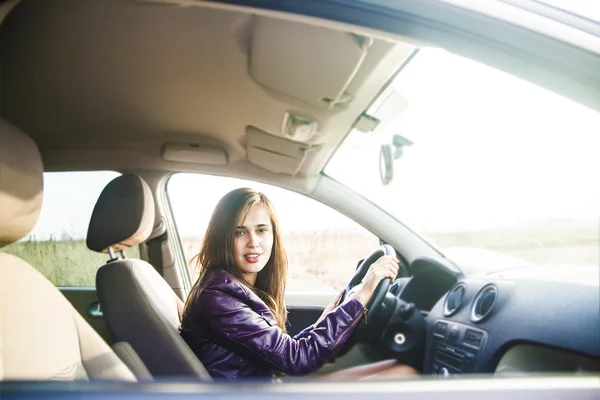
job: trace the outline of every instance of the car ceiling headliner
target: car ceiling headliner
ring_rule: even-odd
[[[47,168],[94,167],[90,151],[94,151],[97,159],[106,159],[106,154],[114,154],[110,161],[115,169],[132,167],[178,169],[160,159],[160,147],[166,140],[218,145],[228,150],[230,164],[245,159],[245,135],[247,126],[251,125],[275,135],[280,134],[283,113],[291,107],[301,107],[318,116],[323,131],[320,136],[321,154],[313,158],[305,173],[309,175],[319,172],[332,152],[360,115],[397,69],[402,60],[397,58],[365,78],[365,82],[350,106],[343,110],[316,110],[287,96],[275,94],[256,83],[248,74],[248,39],[254,18],[251,14],[200,7],[184,7],[133,1],[22,0],[5,18],[0,31],[1,103],[3,116],[33,137],[39,145]],[[145,152],[146,157],[137,157],[139,164],[131,163],[135,152]],[[128,165],[126,153],[133,154]],[[119,148],[122,153],[109,153]]]

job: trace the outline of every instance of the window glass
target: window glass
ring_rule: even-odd
[[[210,217],[218,201],[228,192],[238,187],[249,187],[265,193],[273,202],[281,225],[283,239],[289,262],[287,290],[329,291],[341,289],[346,285],[353,274],[358,261],[374,250],[379,244],[377,237],[366,230],[355,222],[329,207],[300,194],[273,186],[250,181],[206,175],[181,173],[171,177],[167,186],[167,191],[192,280],[196,280],[198,268],[190,261],[199,251]]]
[[[355,130],[349,134],[327,165],[325,173],[361,194],[429,240],[448,257],[465,267],[484,268],[527,264],[598,268],[600,189],[598,182],[600,137],[600,113],[506,73],[438,49],[422,49],[405,67],[369,111],[382,120],[374,132],[364,133]],[[380,177],[380,152],[383,145],[391,144],[395,134],[413,143],[404,147],[393,163],[393,180],[385,186]]]
[[[44,173],[44,194],[41,212],[37,224],[30,234],[20,241],[2,250],[22,258],[38,270],[57,286],[95,286],[95,277],[97,269],[106,263],[108,255],[94,252],[88,249],[85,242],[88,226],[94,206],[101,192],[107,184],[120,174],[112,171],[87,171],[83,172],[54,172]],[[139,257],[138,247],[126,251],[128,256]]]

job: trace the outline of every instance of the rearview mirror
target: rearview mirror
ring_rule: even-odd
[[[382,144],[380,152],[380,173],[381,181],[384,186],[388,185],[393,179],[393,167],[392,146],[389,144]]]
[[[379,165],[381,181],[384,186],[387,186],[392,180],[394,176],[394,161],[400,158],[404,152],[404,147],[410,146],[414,143],[401,135],[395,134],[393,137],[392,144],[382,144],[380,151],[380,165]]]

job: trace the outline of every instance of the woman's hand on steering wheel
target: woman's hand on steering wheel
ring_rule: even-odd
[[[390,278],[392,282],[395,280],[399,269],[399,261],[395,256],[384,255],[371,265],[361,283],[355,287],[349,297],[353,297],[366,307],[367,307],[372,296],[380,281],[386,278]]]

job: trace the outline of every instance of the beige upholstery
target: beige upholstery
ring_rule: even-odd
[[[94,208],[89,226],[87,237],[87,245],[91,250],[99,252],[107,252],[109,247],[114,251],[121,251],[145,241],[152,231],[154,220],[154,203],[151,192],[146,182],[136,175],[132,174],[126,174],[113,179],[103,190]]]
[[[71,380],[78,379],[135,381],[135,377],[108,346],[77,312],[61,293],[44,277],[26,262],[12,255],[0,252],[0,380]],[[0,120],[0,241],[2,246],[19,240],[34,227],[41,208],[43,171],[41,159],[36,146],[29,138],[14,127]]]
[[[126,258],[112,260],[98,270],[96,277],[97,292],[105,320],[114,340],[129,343],[140,357],[153,376],[174,376],[210,379],[209,375],[198,359],[178,333],[179,314],[183,307],[183,303],[159,273],[146,261]],[[137,234],[144,225],[151,227],[150,218],[154,223],[154,201],[146,183],[137,175],[129,174],[116,178],[110,182],[101,194],[93,213],[88,233],[88,247],[92,248],[89,243],[98,243],[95,247],[96,251],[103,251],[108,247],[118,249],[118,241],[132,246],[145,240],[150,232],[144,235]],[[125,237],[125,232],[135,233],[134,237]],[[120,218],[113,218],[118,213]],[[123,229],[122,223],[128,226]]]
[[[58,379],[62,380],[85,379],[112,379],[135,380],[133,375],[109,347],[83,319],[59,291],[38,272],[21,259],[5,253],[0,253],[0,306],[2,318],[1,326],[2,340],[0,351],[3,380],[37,380]]]
[[[20,132],[12,125],[0,119],[0,248],[20,239],[28,234],[37,221],[41,207],[43,182],[43,168],[37,147],[31,139]]]

